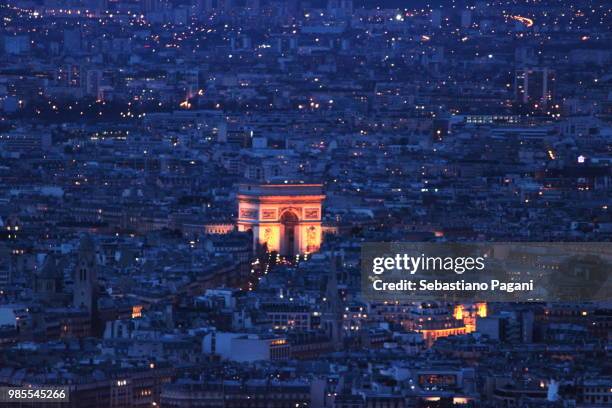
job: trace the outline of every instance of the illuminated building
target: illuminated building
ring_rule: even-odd
[[[322,203],[325,197],[323,193],[321,184],[264,184],[260,185],[247,185],[241,186],[238,195],[239,208],[237,226],[239,231],[251,230],[253,234],[253,244],[255,250],[262,248],[268,251],[275,251],[286,256],[316,252],[320,247],[322,239],[321,225],[322,209]]]
[[[463,321],[456,318],[457,314],[457,309],[452,314],[450,309],[446,306],[433,303],[423,303],[411,310],[411,319],[402,323],[406,329],[415,331],[422,334],[424,340],[429,348],[434,343],[436,339],[449,336],[466,334],[466,327]]]
[[[505,115],[507,114],[493,115],[474,114],[472,115],[466,115],[464,119],[466,124],[484,125],[501,124],[516,124],[520,122],[520,115]]]
[[[142,312],[143,306],[141,305],[134,305],[132,308],[132,317],[133,319],[142,317]]]
[[[487,304],[483,302],[473,304],[469,305],[461,304],[456,305],[454,309],[453,315],[456,320],[462,321],[465,326],[466,333],[470,333],[476,331],[476,323],[478,317],[482,318],[487,317]]]

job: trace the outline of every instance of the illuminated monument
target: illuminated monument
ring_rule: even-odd
[[[238,197],[239,208],[237,224],[239,231],[253,230],[253,243],[255,248],[265,248],[269,251],[276,251],[286,256],[316,252],[320,247],[322,239],[321,225],[322,211],[322,203],[325,197],[321,184],[260,184],[256,185],[242,185],[239,190]]]

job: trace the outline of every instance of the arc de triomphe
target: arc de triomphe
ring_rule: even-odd
[[[320,247],[322,240],[321,224],[322,220],[322,203],[325,198],[321,184],[264,184],[248,185],[240,185],[237,198],[239,203],[237,226],[239,231],[253,230],[253,248],[266,247],[268,251],[276,251],[285,256],[316,252]]]

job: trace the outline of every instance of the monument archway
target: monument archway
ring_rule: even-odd
[[[238,196],[238,213],[237,226],[239,231],[253,231],[253,249],[267,248],[270,252],[276,251],[287,257],[319,251],[322,239],[321,225],[322,211],[322,203],[325,197],[323,193],[321,184],[263,184],[259,185],[240,185]]]
[[[291,210],[285,210],[280,217],[281,228],[280,233],[281,239],[280,252],[285,255],[291,257],[298,253],[299,253],[299,239],[296,238],[299,226],[299,217]]]

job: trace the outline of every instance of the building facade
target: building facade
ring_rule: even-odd
[[[321,184],[264,184],[260,185],[241,185],[238,196],[239,207],[237,225],[239,231],[253,230],[253,245],[256,250],[262,248],[270,252],[275,251],[285,256],[290,256],[315,252],[319,250],[322,240],[321,224],[322,220],[322,203],[325,197]]]

